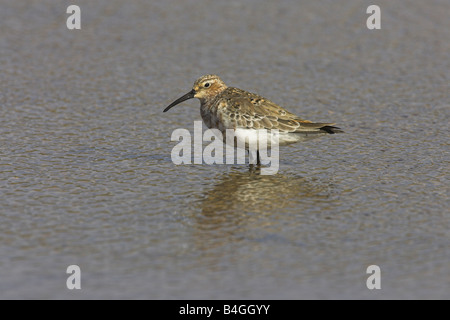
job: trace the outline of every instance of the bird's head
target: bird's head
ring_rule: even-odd
[[[223,81],[216,75],[205,75],[196,80],[191,91],[174,101],[169,106],[165,108],[163,112],[166,112],[174,106],[180,103],[189,99],[196,98],[200,99],[201,101],[214,99],[213,98],[217,95],[224,91],[227,87]]]

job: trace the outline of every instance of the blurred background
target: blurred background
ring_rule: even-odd
[[[450,2],[446,0],[422,1],[204,1],[32,0],[28,1],[0,0],[0,298],[25,299],[318,299],[425,299],[448,298],[450,281],[449,220],[449,137]],[[189,90],[199,75],[218,73],[227,84],[260,94],[308,120],[337,123],[347,133],[280,148],[280,172],[273,176],[252,175],[244,165],[173,165],[169,154],[176,143],[169,140],[174,128],[193,130],[193,121],[201,119],[198,100],[190,100],[167,113],[161,113],[165,106]],[[81,266],[81,291],[66,289],[66,267],[73,264]],[[368,30],[366,8],[373,3],[381,7],[381,30]],[[81,30],[66,29],[67,9],[72,3],[81,7]],[[381,290],[367,290],[367,266],[375,264],[381,267]]]

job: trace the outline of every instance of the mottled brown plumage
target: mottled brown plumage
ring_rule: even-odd
[[[344,132],[339,128],[334,126],[334,123],[316,123],[303,119],[288,111],[271,101],[256,94],[232,87],[227,87],[223,81],[216,75],[205,75],[196,80],[192,90],[188,93],[175,101],[164,110],[164,113],[174,106],[188,99],[194,98],[198,98],[201,103],[200,112],[203,120],[208,128],[218,128],[224,135],[226,129],[243,130],[247,130],[252,131],[262,129],[272,130],[276,128],[279,132],[279,144],[283,145],[305,140],[323,135]]]
[[[277,129],[281,132],[289,133],[310,134],[317,133],[330,134],[342,132],[341,128],[334,127],[334,123],[316,123],[303,119],[288,111],[271,101],[256,94],[232,87],[227,87],[221,79],[215,75],[205,75],[200,78],[194,83],[193,90],[188,94],[177,100],[164,110],[164,113],[176,104],[193,97],[199,98],[201,102],[201,114],[205,123],[209,128],[230,129],[242,128],[249,129]]]
[[[282,132],[293,133],[308,133],[324,131],[322,133],[335,133],[340,129],[333,127],[334,123],[315,123],[301,118],[279,106],[271,101],[256,94],[232,87],[228,87],[218,95],[210,103],[205,103],[202,107],[205,111],[214,112],[219,119],[224,123],[229,122],[228,128],[265,129],[277,129]]]

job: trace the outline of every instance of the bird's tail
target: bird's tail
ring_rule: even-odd
[[[330,134],[340,133],[344,133],[344,132],[341,128],[334,126],[327,125],[322,127],[321,126],[320,130]]]
[[[302,121],[300,126],[297,130],[296,132],[301,133],[329,133],[327,134],[343,133],[344,131],[338,127],[334,126],[336,124],[332,123],[322,123],[304,122]]]

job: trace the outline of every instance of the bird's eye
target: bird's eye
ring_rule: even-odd
[[[210,83],[208,82],[204,84],[205,89],[206,88],[210,87]]]

